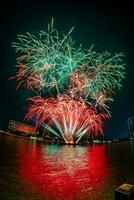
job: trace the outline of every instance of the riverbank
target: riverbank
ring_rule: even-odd
[[[45,140],[41,138],[39,138],[35,136],[27,136],[14,134],[8,131],[0,131],[0,135],[1,134],[14,137],[20,138],[28,140],[37,141],[42,142],[46,144],[67,144],[61,141],[59,142],[52,140],[54,141],[46,140]]]
[[[46,144],[54,144],[65,145],[67,144],[63,141],[55,140],[55,138],[52,139],[52,137],[50,141],[50,139],[44,139],[43,137],[31,136],[18,133],[20,134],[18,134],[12,133],[7,130],[7,131],[0,130],[0,134],[2,134],[15,137],[24,139],[29,140],[42,142]],[[91,141],[89,141],[87,140],[83,142],[79,142],[78,145],[82,145],[97,144],[109,144],[114,142],[115,144],[115,142],[128,141],[133,139],[128,139],[124,138],[126,139],[121,139],[105,140],[96,140],[98,139]],[[71,145],[76,145],[74,144],[68,144]]]

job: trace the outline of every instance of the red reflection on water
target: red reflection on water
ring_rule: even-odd
[[[21,148],[18,147],[19,161],[20,165],[19,172],[22,178],[29,180],[36,189],[39,192],[49,199],[80,199],[81,195],[86,195],[85,196],[95,189],[99,187],[99,188],[104,184],[108,177],[109,169],[108,165],[106,161],[105,145],[100,145],[85,147],[75,146],[77,147],[71,146],[51,146],[37,145],[31,144],[28,149],[27,147]]]

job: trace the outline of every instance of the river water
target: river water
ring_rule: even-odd
[[[124,183],[129,183],[134,184],[134,141],[128,142],[120,142],[109,144],[92,145],[82,146],[62,145],[64,146],[56,145],[46,145],[42,143],[4,135],[0,135],[0,200],[114,200],[114,189]]]

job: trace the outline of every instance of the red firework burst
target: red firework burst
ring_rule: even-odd
[[[51,98],[43,98],[39,96],[34,97],[29,99],[31,102],[26,118],[29,119],[35,118],[36,120],[36,125],[38,126],[42,125],[44,126],[45,125],[46,129],[47,129],[56,135],[63,138],[66,143],[76,143],[80,140],[83,135],[88,134],[92,134],[96,135],[101,134],[103,133],[102,126],[103,122],[102,122],[104,118],[108,118],[109,116],[110,115],[100,113],[98,114],[96,110],[90,106],[85,103],[84,101],[80,101],[73,99],[69,96],[66,95],[62,96],[59,95],[57,99]],[[47,125],[44,123],[46,123],[47,120]]]

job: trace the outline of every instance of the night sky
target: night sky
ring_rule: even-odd
[[[1,62],[0,67],[1,71],[0,76],[0,123],[3,128],[5,128],[11,118],[18,121],[23,121],[25,111],[27,105],[26,98],[28,95],[27,91],[23,89],[16,90],[16,85],[15,81],[7,80],[14,74],[16,58],[15,51],[11,47],[11,42],[16,41],[16,34],[23,34],[26,32],[37,33],[41,30],[45,30],[47,26],[48,22],[50,22],[51,18],[54,18],[56,28],[60,31],[67,32],[72,26],[76,26],[73,33],[73,37],[77,44],[82,43],[82,45],[89,48],[94,43],[94,49],[101,52],[106,50],[114,53],[117,52],[121,52],[125,54],[124,63],[126,63],[126,79],[122,81],[123,88],[114,97],[114,101],[111,106],[112,117],[105,125],[105,132],[106,136],[111,138],[116,137],[123,137],[127,136],[127,124],[126,120],[131,116],[134,116],[134,82],[133,49],[134,31],[133,27],[134,23],[134,15],[129,4],[129,1],[110,1],[98,3],[94,1],[87,1],[82,0],[78,2],[71,3],[71,1],[37,1],[31,1],[11,1],[10,3],[4,0],[4,4],[0,5],[0,20],[1,26],[0,37],[1,43],[0,41],[1,50],[0,48]]]

